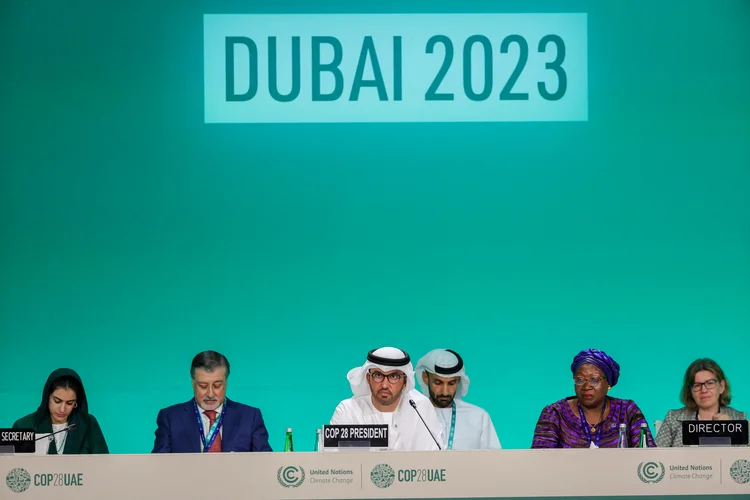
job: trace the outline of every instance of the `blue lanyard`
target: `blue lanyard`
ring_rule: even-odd
[[[200,438],[203,445],[203,452],[207,452],[219,434],[219,430],[221,426],[227,407],[226,400],[224,401],[224,405],[222,411],[209,431],[208,438],[205,434],[201,416],[197,404],[194,399],[194,409],[199,428]]]
[[[452,449],[453,445],[456,417],[456,405],[454,400],[452,403],[452,413],[450,429],[447,449],[449,450]]]
[[[592,442],[591,434],[589,429],[589,425],[586,419],[582,408],[579,401],[578,405],[579,413],[582,425],[588,441],[590,446]],[[597,448],[599,447],[601,440],[601,436],[603,425],[604,414],[606,409],[607,404],[606,399],[602,409],[601,419],[599,423],[595,439],[594,441],[593,441]]]

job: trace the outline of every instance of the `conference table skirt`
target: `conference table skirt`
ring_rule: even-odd
[[[0,471],[6,482],[0,489],[0,499],[110,500],[189,499],[364,499],[387,498],[611,498],[618,497],[639,498],[750,498],[750,448],[718,448],[525,450],[408,452],[335,452],[108,455],[36,456],[0,456]]]

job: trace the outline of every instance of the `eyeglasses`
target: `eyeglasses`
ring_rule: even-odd
[[[395,372],[387,375],[387,378],[390,384],[395,384],[401,381],[401,379],[406,376],[400,372]],[[386,375],[381,372],[377,371],[369,372],[371,379],[376,383],[381,383],[386,377]]]
[[[700,392],[705,385],[706,390],[711,390],[715,388],[718,382],[716,379],[711,379],[701,383],[699,382],[693,383],[692,388],[693,392]]]
[[[592,387],[596,388],[600,386],[604,378],[594,377],[588,379],[583,377],[574,377],[574,384],[577,386],[583,386],[587,381]]]

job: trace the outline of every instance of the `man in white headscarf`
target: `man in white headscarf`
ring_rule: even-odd
[[[391,347],[383,347],[369,352],[365,364],[349,371],[347,375],[354,397],[342,401],[337,407],[331,420],[331,425],[354,424],[389,424],[389,449],[421,451],[441,449],[437,444],[443,442],[442,427],[429,400],[415,389],[413,365],[408,354],[403,350]]]
[[[454,351],[446,349],[434,349],[417,362],[416,376],[423,393],[428,395],[443,428],[444,449],[472,450],[481,449],[500,449],[501,445],[488,412],[479,407],[463,401],[463,397],[467,394],[470,381],[466,373],[462,358]]]

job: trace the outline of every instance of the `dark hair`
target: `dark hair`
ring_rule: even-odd
[[[50,396],[55,390],[59,388],[64,389],[69,389],[74,391],[78,399],[82,396],[82,386],[80,382],[72,376],[67,375],[65,376],[59,377],[53,380],[50,385],[48,389],[48,396]]]
[[[226,377],[228,377],[230,373],[230,364],[225,356],[217,352],[208,350],[200,353],[195,356],[192,361],[190,373],[193,379],[197,369],[202,369],[208,372],[213,372],[216,368],[224,367],[226,372]]]
[[[721,406],[728,406],[731,401],[731,394],[729,381],[727,380],[723,371],[719,365],[711,359],[707,358],[696,359],[687,369],[684,378],[683,387],[680,396],[681,401],[687,408],[697,411],[698,407],[693,397],[692,387],[694,383],[696,374],[701,371],[709,371],[715,375],[719,384],[723,381],[725,382],[725,392],[721,394],[719,402]]]

